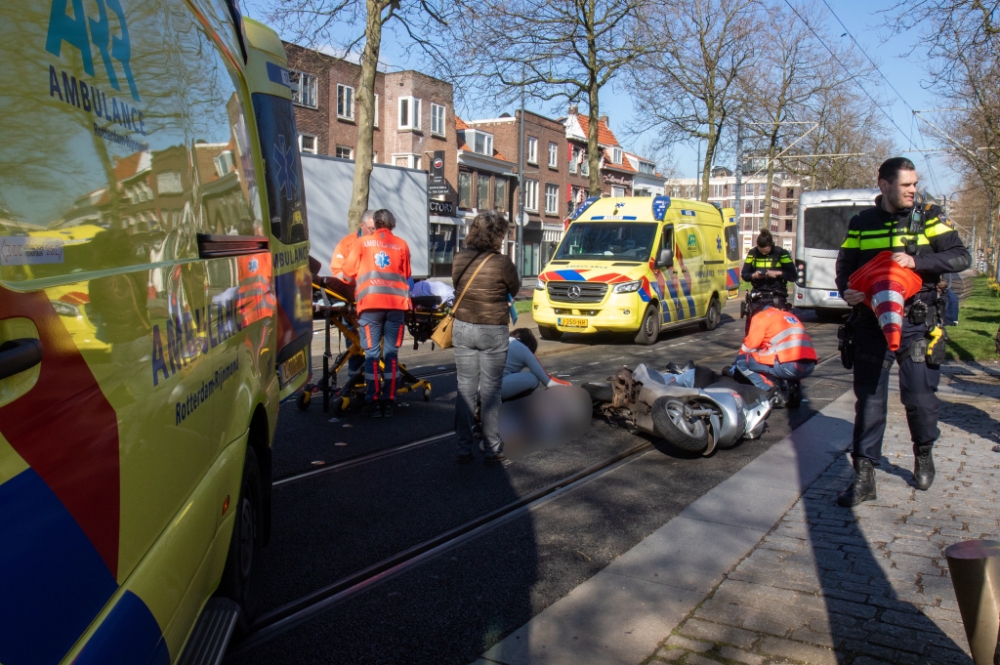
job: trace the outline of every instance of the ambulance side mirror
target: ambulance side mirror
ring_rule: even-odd
[[[673,225],[665,225],[662,231],[659,253],[657,254],[655,264],[657,269],[671,268],[673,265]]]
[[[671,268],[673,265],[673,253],[671,249],[661,249],[658,259],[656,263],[657,268]]]

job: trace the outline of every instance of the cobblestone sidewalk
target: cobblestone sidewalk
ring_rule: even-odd
[[[923,493],[911,487],[913,458],[903,409],[895,392],[890,403],[890,415],[881,467],[877,471],[878,499],[851,510],[838,507],[834,498],[852,478],[849,455],[838,459],[757,546],[643,664],[666,662],[690,665],[804,663],[811,665],[936,664],[972,664],[943,552],[946,547],[961,540],[998,537],[1000,454],[991,450],[1000,440],[1000,367],[979,365],[951,367],[942,383],[941,439],[935,449],[937,477],[931,489]]]

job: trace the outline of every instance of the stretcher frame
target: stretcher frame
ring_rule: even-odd
[[[358,332],[358,318],[353,302],[345,296],[317,282],[312,282],[313,293],[318,293],[324,310],[325,332],[323,363],[323,372],[320,385],[323,395],[323,411],[328,413],[331,400],[335,400],[334,411],[338,415],[347,411],[353,399],[365,396],[367,389],[363,367],[349,376],[342,387],[337,387],[337,373],[353,356],[365,357]],[[410,373],[403,364],[399,362],[396,393],[401,394],[423,391],[424,401],[429,401],[432,391],[431,383]],[[408,310],[406,314],[406,325],[414,340],[414,349],[418,347],[419,342],[428,339],[421,334],[433,320],[442,318],[443,314]],[[334,328],[349,342],[348,346],[334,358],[331,347],[331,333]],[[384,376],[385,366],[380,348],[379,372]],[[428,328],[433,331],[433,324]]]

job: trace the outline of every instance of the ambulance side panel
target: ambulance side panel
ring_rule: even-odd
[[[36,339],[43,351],[39,364],[0,381],[0,651],[1,663],[169,663],[177,656],[203,603],[218,584],[232,529],[232,510],[238,495],[248,428],[256,413],[272,429],[277,406],[273,274],[259,182],[262,169],[238,38],[224,0],[24,0],[6,4],[0,28],[0,57],[16,75],[3,78],[0,102],[5,134],[0,144],[0,343]],[[248,240],[240,252],[218,251],[220,237]]]

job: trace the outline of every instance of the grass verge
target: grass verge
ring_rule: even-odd
[[[949,338],[947,346],[948,359],[970,361],[992,360],[997,358],[995,338],[1000,321],[1000,298],[991,290],[986,276],[972,278],[973,288],[968,298],[960,304],[959,324],[947,328]]]
[[[519,314],[527,313],[531,311],[532,305],[532,299],[527,300],[515,301],[515,311]]]

